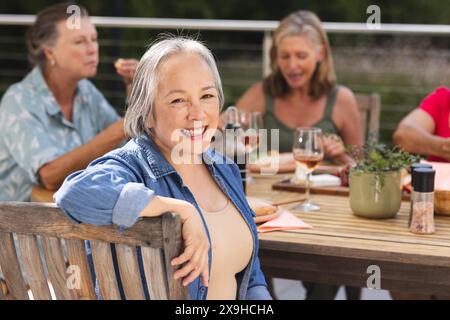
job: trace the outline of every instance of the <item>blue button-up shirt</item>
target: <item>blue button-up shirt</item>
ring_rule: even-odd
[[[79,81],[76,93],[73,102],[73,122],[66,121],[57,102],[45,81],[39,67],[35,67],[22,81],[9,87],[3,96],[0,105],[0,201],[29,201],[33,184],[37,184],[37,172],[41,166],[86,143],[111,124],[121,118],[91,82],[86,79]]]
[[[91,163],[85,170],[76,172],[69,176],[54,197],[56,203],[73,221],[101,225],[114,224],[121,228],[127,228],[133,225],[139,218],[139,214],[148,204],[154,195],[176,198],[190,202],[196,207],[203,220],[205,228],[209,237],[208,229],[200,208],[188,188],[184,185],[181,177],[162,155],[153,141],[147,136],[130,140],[124,147],[112,151]],[[237,275],[238,288],[237,299],[271,299],[260,265],[258,257],[258,239],[256,227],[253,220],[254,214],[247,201],[243,190],[238,167],[228,159],[210,148],[204,154],[204,160],[213,178],[224,193],[232,202],[241,214],[251,231],[253,238],[253,251],[251,260],[246,268]],[[199,277],[189,285],[190,298],[195,299],[205,299],[207,294],[207,288],[203,287]],[[211,269],[211,247],[209,253],[209,266]]]

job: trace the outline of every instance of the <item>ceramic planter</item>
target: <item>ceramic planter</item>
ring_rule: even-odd
[[[400,208],[402,196],[401,187],[401,176],[400,171],[395,171],[383,172],[382,174],[376,173],[368,173],[355,170],[351,170],[349,178],[350,192],[350,205],[354,214],[361,217],[373,219],[382,219],[395,217]]]

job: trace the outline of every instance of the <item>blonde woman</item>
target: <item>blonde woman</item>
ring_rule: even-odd
[[[353,161],[345,152],[345,145],[362,145],[362,132],[360,126],[359,112],[353,92],[348,88],[336,84],[336,77],[329,42],[320,20],[314,13],[307,11],[297,11],[284,18],[273,34],[270,54],[272,71],[266,78],[250,87],[243,95],[236,104],[239,109],[245,111],[257,111],[263,113],[264,129],[279,129],[279,152],[292,152],[293,132],[296,127],[303,127],[312,126],[321,128],[324,133],[324,148],[326,159],[343,163],[349,163]],[[308,283],[303,282],[307,292],[306,299],[333,299],[340,286]],[[347,295],[349,299],[359,297],[359,289],[347,288]]]
[[[297,11],[284,18],[273,34],[270,55],[272,72],[268,77],[250,87],[236,103],[239,109],[245,111],[260,111],[263,115],[264,129],[279,129],[279,142],[280,152],[290,152],[292,148],[293,131],[296,127],[313,126],[321,128],[326,135],[325,142],[325,154],[327,158],[347,163],[350,159],[345,153],[344,144],[357,145],[362,145],[362,136],[359,121],[359,113],[354,95],[350,89],[336,84],[336,79],[331,52],[327,36],[321,25],[321,21],[314,13],[307,11]]]

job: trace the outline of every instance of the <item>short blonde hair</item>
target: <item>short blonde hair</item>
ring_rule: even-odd
[[[317,99],[326,94],[333,88],[336,83],[336,77],[334,69],[330,46],[325,30],[321,27],[321,22],[317,15],[309,11],[297,11],[289,15],[283,19],[278,27],[274,32],[272,38],[273,39],[270,51],[271,66],[272,72],[264,81],[264,91],[274,97],[279,97],[284,96],[290,92],[289,86],[281,73],[277,64],[277,56],[278,44],[284,37],[291,36],[296,36],[307,35],[314,45],[317,46],[318,51],[322,45],[324,50],[324,59],[317,65],[312,77],[309,95],[313,98]]]
[[[158,41],[151,46],[142,57],[137,67],[136,73],[132,84],[132,88],[129,100],[129,104],[125,116],[125,132],[130,138],[138,137],[144,134],[152,135],[147,125],[148,121],[154,116],[154,101],[159,80],[159,68],[161,64],[171,56],[180,53],[194,53],[199,55],[209,66],[213,75],[216,88],[219,93],[219,104],[222,109],[224,102],[224,96],[220,77],[216,63],[210,50],[199,41],[184,37],[164,36],[164,39]]]

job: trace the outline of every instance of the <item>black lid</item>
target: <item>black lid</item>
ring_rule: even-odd
[[[412,181],[413,185],[413,188],[415,192],[434,192],[434,186],[435,170],[431,168],[417,168],[413,170],[414,176],[414,180]]]
[[[409,168],[411,173],[417,168],[432,168],[432,165],[428,164],[429,163],[425,163],[415,162],[417,163],[412,163]]]
[[[412,164],[411,163],[410,169],[411,179],[411,183],[414,188],[414,182],[416,179],[416,177],[415,170],[421,168],[432,168],[432,166],[430,164],[417,162]]]

